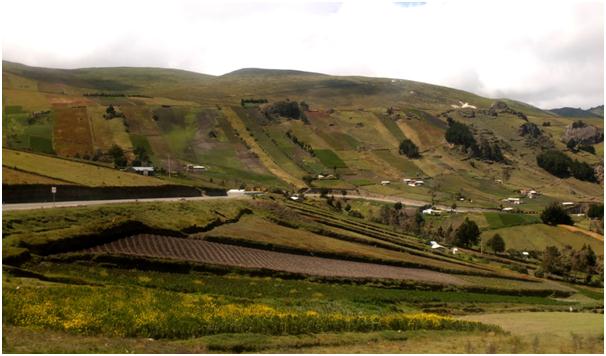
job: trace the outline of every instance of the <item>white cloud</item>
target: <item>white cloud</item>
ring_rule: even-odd
[[[73,68],[87,66],[145,66],[174,67],[212,74],[220,74],[244,67],[288,68],[344,75],[364,75],[410,79],[455,87],[493,97],[510,97],[543,107],[566,106],[590,106],[603,103],[603,64],[604,60],[603,3],[599,1],[472,1],[428,0],[424,6],[402,6],[386,1],[346,1],[342,3],[277,2],[265,3],[243,2],[111,0],[93,3],[74,0],[39,1],[29,0],[4,0],[2,4],[3,58],[33,65]]]

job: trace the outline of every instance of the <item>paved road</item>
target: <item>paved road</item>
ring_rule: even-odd
[[[225,196],[212,196],[190,197],[160,198],[136,199],[97,200],[82,201],[50,202],[12,204],[2,204],[2,210],[6,211],[44,209],[68,207],[72,207],[98,205],[127,203],[140,202],[163,202],[211,200],[220,199],[239,199],[248,198],[250,195],[236,194]],[[359,199],[393,203],[400,202],[407,206],[422,206],[428,204],[427,202],[396,197],[379,197],[355,195],[348,194],[346,197],[352,199]],[[478,212],[495,211],[495,209],[480,208],[472,207],[457,207],[456,212]],[[451,208],[449,206],[436,205],[435,208],[446,210]],[[320,197],[320,194],[306,194],[305,197]]]
[[[241,199],[248,198],[248,196],[239,194],[240,195],[218,196],[184,197],[166,198],[129,199],[105,200],[73,201],[58,202],[54,203],[50,202],[32,203],[8,204],[2,204],[2,211],[26,210],[43,209],[69,207],[87,206],[96,205],[114,204],[140,202],[164,202],[187,201],[213,200],[218,199]]]

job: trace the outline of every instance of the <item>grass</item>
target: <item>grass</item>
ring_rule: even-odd
[[[510,313],[488,314],[476,315],[464,317],[463,319],[498,325],[505,330],[514,334],[550,334],[561,337],[569,336],[571,332],[578,334],[604,335],[604,318],[603,314],[591,313],[550,312],[533,312],[531,313]]]
[[[117,170],[86,163],[64,159],[5,149],[3,149],[3,166],[16,169],[34,174],[82,185],[95,187],[106,186],[156,186],[164,184],[162,180],[151,177],[146,177],[133,173],[128,173]]]
[[[26,184],[70,184],[70,183],[56,179],[46,177],[39,175],[21,171],[12,169],[4,166],[2,168],[2,180],[3,184],[15,185]]]
[[[541,223],[540,217],[535,215],[531,215],[511,213],[501,213],[485,212],[484,215],[489,225],[489,229],[496,229],[513,226],[530,224],[534,224]]]
[[[599,353],[603,350],[603,343],[599,337],[587,335],[572,335],[558,339],[556,343],[551,336],[539,336],[531,335],[524,337],[488,332],[457,332],[445,330],[419,331],[386,331],[363,333],[324,333],[309,335],[270,336],[259,334],[222,334],[184,340],[157,340],[141,338],[129,338],[94,336],[79,336],[62,332],[6,326],[3,329],[4,340],[3,351],[7,353],[159,353],[171,354],[192,353],[215,353],[219,352],[232,353],[252,352],[257,353],[452,353],[483,353],[487,352],[516,353],[560,353],[564,352]]]
[[[273,156],[265,150],[265,149],[257,140],[252,133],[246,130],[247,126],[243,118],[238,115],[234,110],[226,108],[223,111],[228,122],[234,130],[236,130],[240,136],[246,143],[257,155],[265,167],[273,174],[282,180],[297,187],[305,186],[304,182],[290,171],[285,169],[275,161]],[[293,168],[294,163],[290,162],[289,166],[299,172],[298,168]],[[264,138],[263,134],[258,137]]]
[[[482,232],[481,236],[482,240],[491,237],[497,233],[503,237],[507,249],[543,251],[547,246],[555,246],[559,248],[569,245],[575,249],[579,249],[585,244],[590,245],[595,252],[599,254],[603,251],[603,242],[582,233],[574,232],[569,231],[561,227],[555,227],[542,224],[530,224],[526,225],[514,226],[496,229]]]
[[[327,149],[318,149],[314,151],[319,160],[321,161],[324,166],[332,168],[347,168],[347,166],[335,152],[331,150]]]
[[[117,226],[128,221],[136,221],[151,227],[176,232],[195,226],[203,226],[218,218],[235,217],[244,205],[239,201],[226,202],[220,201],[164,203],[138,203],[124,204],[43,210],[3,212],[3,247],[20,245],[37,246],[44,246],[52,242],[67,240],[77,236],[97,234],[106,229]]]

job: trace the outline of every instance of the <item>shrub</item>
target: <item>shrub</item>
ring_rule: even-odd
[[[566,210],[557,203],[553,203],[545,208],[541,214],[541,219],[544,224],[551,225],[564,224],[569,225],[573,225],[573,222]]]

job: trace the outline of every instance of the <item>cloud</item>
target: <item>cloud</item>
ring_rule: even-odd
[[[588,107],[603,103],[604,61],[603,3],[599,1],[508,1],[443,0],[396,3],[390,1],[298,2],[219,2],[186,0],[176,1],[120,1],[86,2],[75,0],[38,1],[30,0],[4,0],[3,13],[11,15],[3,18],[3,58],[33,65],[70,68],[93,66],[150,66],[179,68],[217,75],[245,67],[288,68],[342,75],[361,75],[408,79],[455,87],[491,97],[507,97],[528,102],[541,107],[574,106]]]

